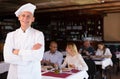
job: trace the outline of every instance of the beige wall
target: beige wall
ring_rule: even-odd
[[[106,14],[108,15],[104,17],[104,40],[107,41],[120,41],[120,13],[108,13],[110,14]]]

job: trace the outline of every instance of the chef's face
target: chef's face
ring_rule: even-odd
[[[21,25],[21,28],[25,30],[30,26],[31,26],[32,22],[34,22],[34,17],[32,13],[27,11],[25,11],[21,13],[18,17],[19,20]]]

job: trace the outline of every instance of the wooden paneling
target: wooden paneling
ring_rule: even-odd
[[[94,11],[106,13],[109,12],[119,12],[120,8],[120,1],[118,0],[0,0],[0,14],[3,15],[10,15],[14,13],[15,12],[17,8],[26,3],[30,3],[28,2],[35,4],[37,7],[37,12],[49,12],[60,11],[69,10],[73,10],[77,9],[82,10],[84,9]]]

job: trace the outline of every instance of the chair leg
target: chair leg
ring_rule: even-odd
[[[112,68],[113,67],[109,66],[105,69],[104,75],[105,73],[105,78],[104,79],[105,79],[108,78],[106,79],[111,79],[111,74],[112,70],[111,72]]]
[[[113,67],[113,72],[117,75],[119,71],[119,65],[118,64],[114,64]]]

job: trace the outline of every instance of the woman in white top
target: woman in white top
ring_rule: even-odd
[[[107,58],[111,58],[112,56],[111,51],[110,53],[110,49],[105,47],[104,43],[99,43],[98,46],[98,48],[96,52],[96,57]]]
[[[79,54],[76,46],[74,43],[68,43],[66,48],[67,54],[67,55],[62,65],[62,68],[65,68],[68,64],[68,68],[76,69],[81,70],[86,70],[87,72],[88,68],[88,67],[81,55]]]

